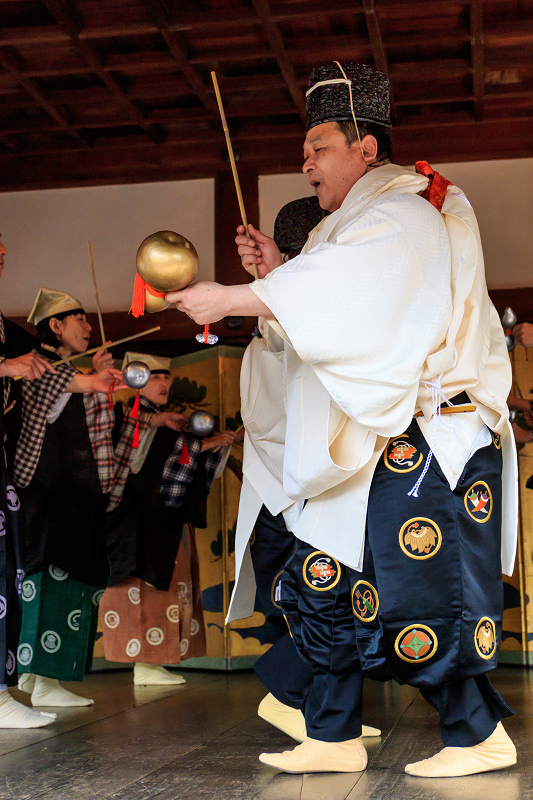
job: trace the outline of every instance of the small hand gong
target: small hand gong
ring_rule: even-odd
[[[213,433],[215,426],[215,418],[209,411],[195,411],[188,417],[188,425],[190,432],[199,437],[205,437],[210,435]]]
[[[150,370],[146,363],[139,361],[131,361],[122,369],[122,374],[124,381],[128,387],[138,390],[147,385],[151,375]]]

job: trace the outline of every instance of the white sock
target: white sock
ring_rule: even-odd
[[[35,686],[35,675],[30,673],[21,673],[18,677],[18,689],[27,693],[31,694]]]
[[[182,676],[176,673],[172,673],[167,670],[161,665],[157,665],[140,662],[134,663],[134,685],[178,685],[186,682]]]
[[[32,705],[37,707],[41,706],[62,707],[79,707],[92,705],[94,701],[75,694],[64,688],[57,679],[52,679],[47,677],[36,675],[35,686],[32,695]]]
[[[56,714],[52,714],[44,712],[36,712],[12,698],[7,688],[0,693],[0,729],[35,728],[46,726],[56,719]]]

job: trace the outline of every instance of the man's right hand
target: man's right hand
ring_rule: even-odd
[[[513,328],[512,332],[515,336],[518,342],[527,348],[533,347],[533,324],[529,323],[521,323]]]
[[[150,425],[150,427],[167,427],[177,432],[182,431],[186,428],[188,421],[187,417],[177,412],[167,411],[163,411],[155,414],[152,418]]]
[[[40,355],[33,353],[29,353],[13,359],[7,359],[0,363],[0,376],[5,376],[13,378],[20,377],[29,380],[39,379],[45,372],[56,373],[56,371],[49,361]]]
[[[281,254],[275,242],[272,238],[266,236],[249,224],[248,226],[249,236],[247,236],[244,226],[240,225],[237,229],[238,236],[235,239],[242,264],[246,271],[253,275],[253,265],[256,265],[259,278],[263,278],[272,271],[283,263]]]

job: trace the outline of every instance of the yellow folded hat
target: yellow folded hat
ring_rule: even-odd
[[[40,288],[36,299],[27,321],[36,326],[43,320],[68,312],[79,311],[84,314],[83,305],[76,299],[70,295],[61,291],[45,288]]]
[[[152,374],[163,373],[170,374],[170,358],[154,356],[149,354],[133,352],[127,352],[124,357],[122,369],[133,361],[140,361],[145,363],[149,368]]]

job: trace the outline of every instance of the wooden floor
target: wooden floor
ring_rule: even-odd
[[[92,797],[101,800],[358,800],[520,800],[533,797],[533,673],[509,666],[493,673],[495,685],[518,714],[505,724],[517,746],[520,762],[512,769],[491,774],[450,779],[423,779],[407,776],[403,771],[404,764],[431,755],[441,747],[435,713],[412,688],[393,684],[366,684],[365,722],[383,728],[382,738],[366,741],[370,765],[365,773],[346,774],[284,775],[259,763],[258,753],[292,747],[291,740],[256,716],[256,708],[265,691],[253,672],[229,674],[185,670],[186,684],[172,689],[133,687],[131,671],[92,674],[82,683],[70,687],[96,700],[93,708],[61,710],[56,723],[35,731],[0,731],[0,798],[12,800],[67,800]],[[16,692],[17,700],[29,697]]]

